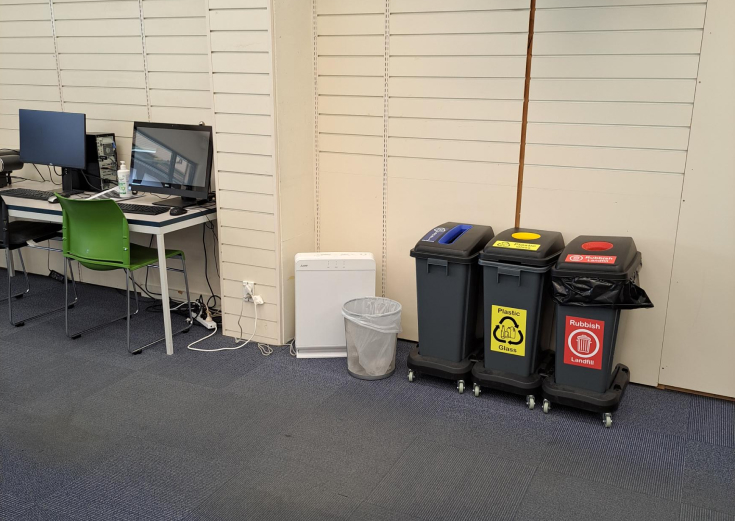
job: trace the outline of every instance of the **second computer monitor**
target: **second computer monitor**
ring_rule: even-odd
[[[212,127],[201,125],[187,125],[135,122],[134,127],[130,171],[130,185],[132,190],[178,196],[181,198],[165,200],[156,203],[168,206],[188,206],[202,200],[206,200],[209,194],[213,153]]]
[[[86,128],[86,114],[19,109],[20,160],[25,163],[83,169],[86,167],[86,152],[85,148]]]

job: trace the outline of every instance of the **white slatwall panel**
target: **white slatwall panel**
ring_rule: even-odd
[[[538,0],[526,161],[528,165],[683,173],[696,80],[706,1],[676,2],[651,2],[647,1],[607,2],[588,0]]]
[[[149,121],[148,105],[139,4],[137,0],[94,1],[54,0],[54,12],[60,70],[65,112],[79,112],[87,114],[87,130],[91,132],[100,131],[115,131],[119,158],[129,162],[132,139],[133,121]]]
[[[417,339],[414,260],[407,254],[422,235],[434,226],[450,220],[491,225],[498,231],[512,224],[518,164],[529,13],[529,2],[512,0],[456,0],[452,2],[405,0],[390,0],[390,30],[387,223],[387,295],[403,304],[403,337]]]
[[[142,0],[151,116],[152,121],[189,124],[203,123],[213,125],[212,104],[209,76],[207,30],[207,10],[205,0]]]
[[[537,6],[524,183],[522,222],[523,226],[557,229],[570,239],[579,234],[633,235],[645,261],[640,281],[656,305],[655,309],[624,315],[618,337],[616,358],[632,367],[632,380],[656,386],[657,382],[681,191],[685,168],[706,4],[705,0],[538,0]]]
[[[43,0],[34,1],[13,0],[0,3],[0,148],[16,149],[19,145],[18,124],[18,108],[46,110],[61,110],[55,55],[49,3]]]
[[[318,0],[316,4],[317,22],[318,157],[319,165],[319,199],[320,219],[319,240],[321,251],[371,251],[378,262],[377,291],[380,295],[381,281],[383,191],[382,185],[383,165],[385,46],[385,4],[383,0],[375,1],[349,2],[330,0]]]
[[[242,280],[255,280],[257,292],[262,295],[267,304],[259,309],[255,339],[278,344],[280,333],[278,274],[276,255],[277,241],[273,130],[272,70],[270,48],[270,10],[268,0],[235,1],[231,0],[209,0],[209,26],[212,50],[211,59],[215,122],[217,134],[218,203],[221,247],[223,308],[225,334],[237,337],[240,333],[238,321],[241,312]],[[245,304],[240,322],[245,337],[252,335],[255,322],[252,304]],[[148,3],[160,3],[174,0],[147,0]],[[175,0],[177,11],[180,2]]]

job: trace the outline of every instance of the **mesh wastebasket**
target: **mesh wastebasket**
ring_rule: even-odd
[[[342,311],[345,321],[345,332],[347,352],[347,368],[350,375],[359,379],[374,380],[385,378],[391,376],[395,370],[395,363],[397,336],[401,331],[401,304],[390,299],[377,297],[364,297],[351,300],[344,304]]]

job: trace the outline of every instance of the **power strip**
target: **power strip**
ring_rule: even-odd
[[[196,316],[196,321],[201,325],[207,329],[212,330],[216,329],[216,324],[214,321],[208,322],[200,316]]]

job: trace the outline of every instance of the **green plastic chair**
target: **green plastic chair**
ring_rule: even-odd
[[[125,270],[126,282],[127,311],[126,315],[105,323],[74,333],[69,332],[69,312],[67,307],[65,319],[66,335],[75,340],[84,334],[123,319],[127,320],[127,350],[132,354],[138,354],[144,349],[163,340],[162,338],[131,351],[130,346],[130,319],[140,311],[134,272],[141,268],[158,265],[158,254],[156,249],[131,243],[128,222],[115,200],[96,199],[90,200],[65,198],[56,194],[63,212],[63,254],[67,259],[75,260],[85,267],[96,271]],[[180,250],[166,250],[166,258],[180,257],[182,264],[182,270],[165,266],[167,270],[183,273],[189,314],[186,326],[176,333],[187,332],[193,324],[188,281],[184,253]],[[135,313],[130,313],[130,282],[132,282],[136,305]],[[68,298],[67,270],[65,262],[65,299]]]

